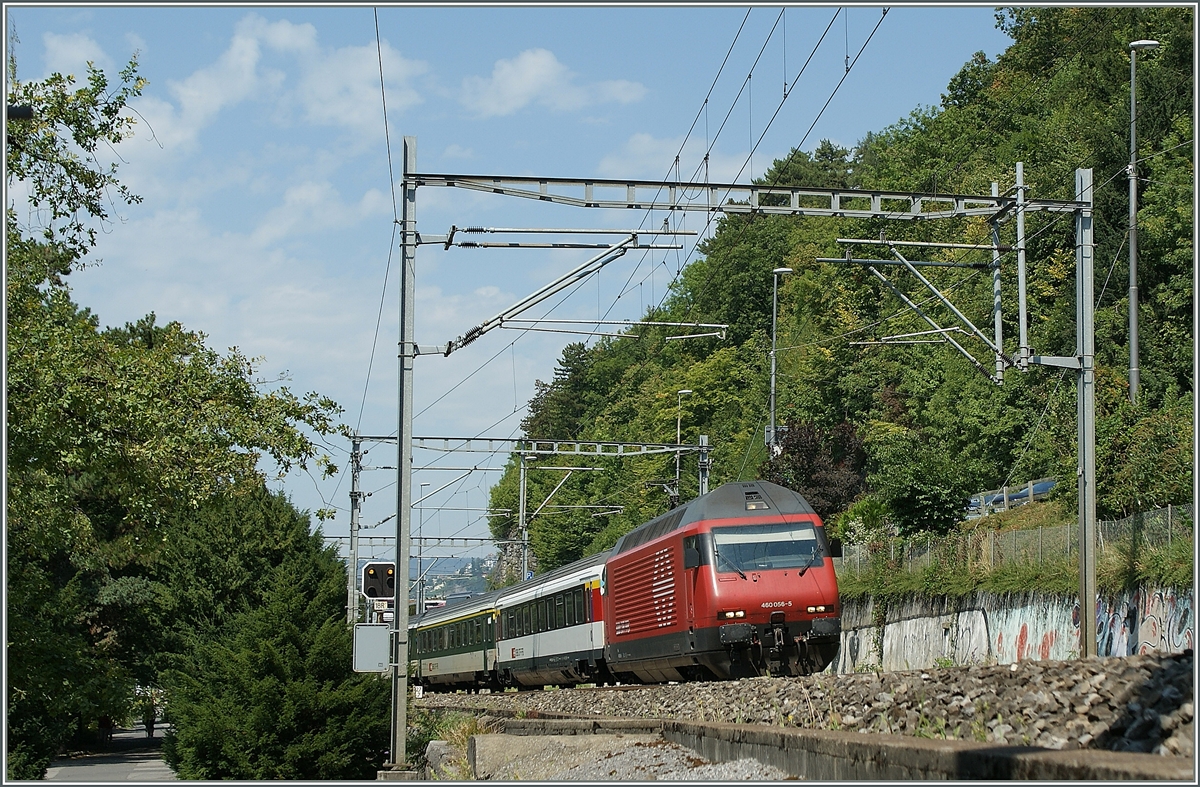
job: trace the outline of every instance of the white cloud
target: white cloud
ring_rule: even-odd
[[[442,157],[450,159],[468,159],[474,156],[473,150],[469,148],[465,148],[456,144],[450,144],[443,152]]]
[[[107,72],[111,71],[112,65],[110,58],[96,41],[81,33],[60,34],[46,32],[43,36],[46,75],[56,72],[65,75],[70,74],[76,77],[77,83],[81,83],[86,77],[86,64],[90,61]]]
[[[355,205],[343,203],[334,187],[328,182],[307,181],[288,188],[284,195],[282,204],[268,211],[253,233],[252,238],[257,245],[266,246],[277,241],[337,229],[343,229],[371,216],[387,214],[391,208],[390,199],[377,189],[369,189]]]
[[[144,38],[133,32],[126,32],[125,39],[131,53],[135,52],[140,53],[145,53],[148,45]]]
[[[294,99],[304,107],[306,117],[314,123],[342,126],[369,133],[372,139],[382,136],[383,126],[382,121],[379,62],[382,56],[388,111],[390,117],[420,103],[422,98],[412,84],[414,78],[426,72],[427,65],[419,61],[405,59],[384,41],[377,52],[375,45],[349,46],[304,59],[304,72]]]
[[[260,73],[258,67],[261,55],[259,41],[251,25],[239,24],[229,46],[213,64],[194,72],[183,81],[168,81],[167,90],[176,99],[174,104],[154,96],[146,96],[134,102],[133,106],[145,119],[150,128],[143,134],[148,139],[151,133],[166,148],[173,149],[191,145],[205,126],[209,125],[221,110],[244,100],[263,90],[280,84],[284,78],[281,72]]]
[[[510,59],[497,61],[490,78],[472,76],[463,80],[461,102],[481,118],[509,115],[535,102],[557,111],[576,110],[593,104],[611,102],[628,103],[640,100],[646,93],[646,88],[639,83],[622,80],[604,81],[582,86],[575,83],[575,75],[547,49],[529,49]]]
[[[238,23],[228,46],[215,62],[166,87],[174,102],[150,95],[133,102],[149,126],[141,135],[149,140],[151,133],[165,149],[185,148],[195,143],[199,132],[214,121],[219,112],[249,99],[271,103],[276,118],[286,119],[294,107],[310,123],[345,127],[365,136],[368,145],[384,134],[380,109],[379,60],[382,56],[389,114],[403,111],[422,101],[412,81],[428,69],[423,62],[406,59],[384,41],[378,54],[374,44],[330,49],[320,48],[316,28],[310,24],[293,24],[284,20],[269,23],[257,14],[249,14]],[[288,71],[264,65],[264,55],[288,55]]]
[[[682,137],[658,138],[646,133],[639,133],[631,136],[621,148],[603,157],[597,167],[598,174],[604,177],[641,177],[653,179],[663,178],[670,171],[669,177],[673,179],[676,173],[673,164],[677,153],[680,158],[678,177],[684,181],[728,183],[734,181],[749,182],[749,167],[743,168],[749,151],[728,155],[714,150],[705,166],[704,160],[705,150],[704,139],[690,138],[680,153]],[[755,155],[756,171],[760,176],[763,165],[772,160],[769,155],[761,152]]]

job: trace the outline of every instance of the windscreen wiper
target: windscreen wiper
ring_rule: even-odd
[[[813,553],[809,560],[800,571],[798,576],[802,578],[809,568],[813,565],[819,557],[823,558],[822,552],[819,547]]]
[[[741,576],[742,579],[747,580],[748,576],[729,559],[721,555],[720,550],[713,549],[718,561],[724,560],[724,562]]]

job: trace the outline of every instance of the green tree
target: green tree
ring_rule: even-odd
[[[278,538],[273,550],[256,549],[256,558],[233,568],[251,584],[251,594],[262,599],[228,615],[216,626],[205,626],[203,636],[193,636],[163,674],[167,698],[167,720],[175,728],[164,741],[164,756],[181,778],[213,780],[336,779],[372,779],[385,761],[390,730],[389,684],[377,676],[351,672],[351,635],[344,621],[346,571],[332,548],[323,548],[320,533],[310,534],[308,520],[276,496],[264,514]],[[209,561],[222,561],[218,548],[206,547]],[[191,590],[176,577],[176,591],[187,595]]]
[[[8,777],[38,778],[55,752],[99,715],[124,716],[137,683],[153,683],[155,585],[146,574],[163,552],[168,520],[179,513],[262,484],[259,457],[268,456],[282,469],[310,464],[333,469],[308,436],[336,431],[337,404],[314,393],[299,398],[283,387],[264,391],[254,362],[234,350],[223,356],[206,346],[204,336],[174,323],[157,327],[152,316],[124,329],[102,331],[97,316],[73,302],[66,281],[96,243],[95,224],[105,221],[111,194],[132,205],[139,199],[118,184],[115,165],[101,165],[98,151],[125,138],[133,125],[125,105],[144,85],[132,60],[113,89],[101,71],[89,67],[85,86],[74,90],[74,79],[56,74],[41,82],[20,82],[10,61],[8,103],[32,105],[35,121],[10,123],[6,159],[10,189],[21,187],[29,194],[30,215],[44,219],[42,227],[23,226],[13,205],[6,209],[7,517],[6,521]]]
[[[783,421],[828,430],[846,422],[867,439],[867,490],[853,519],[866,529],[943,530],[955,523],[968,494],[1043,476],[1058,476],[1060,494],[1069,498],[1075,475],[1075,407],[1071,379],[1044,368],[1008,369],[1000,387],[945,344],[857,344],[884,336],[929,330],[928,325],[861,267],[816,262],[845,255],[840,237],[988,244],[991,227],[981,219],[910,222],[737,214],[723,218],[656,314],[673,319],[729,323],[726,339],[664,343],[655,328],[638,326],[627,339],[604,341],[571,356],[571,385],[542,387],[530,412],[554,417],[580,439],[672,440],[677,389],[693,389],[681,406],[685,431],[712,437],[712,484],[770,470],[761,439],[766,412],[773,267],[793,267],[779,289],[778,413]],[[792,150],[757,181],[764,184],[988,195],[995,181],[1003,194],[1011,188],[1015,163],[1023,162],[1030,197],[1071,199],[1076,168],[1093,168],[1095,191],[1099,495],[1102,510],[1117,513],[1184,500],[1193,480],[1184,447],[1192,431],[1193,365],[1193,8],[1127,7],[1000,9],[997,24],[1013,41],[994,61],[978,52],[950,80],[938,105],[920,107],[883,129],[868,133],[851,151],[823,141],[813,152]],[[1075,229],[1066,214],[1031,213],[1026,216],[1028,329],[1032,348],[1044,355],[1075,354]],[[1127,211],[1129,41],[1155,37],[1163,46],[1139,56],[1140,248],[1142,405],[1127,408],[1128,302],[1121,282]],[[614,502],[625,510],[602,518],[585,553],[609,547],[624,533],[663,510],[664,495],[650,483],[673,475],[672,457],[629,461],[559,492],[562,503]],[[986,269],[928,268],[923,271],[979,327],[990,325],[994,296]],[[531,526],[535,542],[564,560],[585,528],[550,516]],[[1017,347],[1015,252],[1001,253],[1005,348],[1011,356]],[[888,277],[945,326],[955,319],[904,271]],[[920,253],[937,262],[990,264],[989,252],[931,248]],[[958,337],[986,369],[994,354],[981,341]],[[515,505],[515,476],[505,476],[493,498]],[[1000,225],[1002,245],[1015,242],[1013,221]],[[684,500],[696,491],[684,469]],[[780,195],[762,195],[762,205],[780,204]],[[816,197],[801,199],[801,206],[824,206]]]
[[[800,493],[824,521],[845,509],[865,490],[866,457],[862,441],[853,425],[844,422],[828,430],[807,422],[790,422],[780,443],[781,453],[769,459],[760,470],[760,476]]]

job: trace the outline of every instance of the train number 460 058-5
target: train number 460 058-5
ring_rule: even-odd
[[[790,601],[777,601],[763,602],[761,605],[762,608],[776,608],[789,607],[793,606],[793,602],[789,600]]]

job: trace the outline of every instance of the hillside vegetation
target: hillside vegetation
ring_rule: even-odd
[[[860,266],[818,263],[816,258],[845,256],[837,237],[988,244],[991,230],[985,220],[896,221],[737,215],[725,217],[659,306],[648,310],[644,319],[729,323],[727,338],[665,342],[662,328],[638,326],[627,337],[566,346],[549,382],[539,382],[523,425],[526,437],[673,443],[679,397],[684,444],[706,433],[713,445],[711,487],[736,479],[770,478],[802,492],[845,539],[865,539],[881,533],[945,532],[955,525],[971,492],[1056,475],[1058,500],[1074,506],[1076,414],[1074,375],[1051,368],[1010,369],[998,387],[948,344],[851,345],[930,328]],[[823,141],[812,154],[795,148],[757,183],[984,195],[1013,188],[1016,162],[1022,162],[1031,199],[1073,199],[1076,168],[1094,170],[1098,490],[1101,518],[1188,501],[1192,487],[1193,71],[1192,8],[1091,8],[1005,9],[996,18],[1013,43],[994,63],[979,52],[949,83],[939,105],[920,108],[847,150]],[[546,509],[528,525],[539,572],[609,547],[624,533],[668,508],[661,482],[674,477],[674,455],[635,459],[603,459],[607,472],[573,474],[553,497],[556,504],[614,504],[621,512],[595,518],[589,509]],[[1039,354],[1075,355],[1075,229],[1070,214],[1029,213],[1026,220],[1031,344]],[[1138,68],[1140,358],[1141,392],[1137,407],[1128,403],[1128,255],[1129,41],[1156,38],[1163,46],[1140,54]],[[927,276],[979,326],[990,333],[992,284],[989,270],[927,267]],[[796,270],[780,282],[777,419],[788,427],[782,454],[768,461],[763,435],[768,416],[772,270],[781,265]],[[1017,261],[1012,251],[1002,256],[1005,350],[1017,348]],[[888,276],[946,327],[954,318],[909,276],[889,267]],[[989,263],[991,252],[928,248],[913,251],[912,259]],[[492,493],[492,507],[518,510],[516,458]],[[531,512],[563,478],[559,471],[531,471],[527,482]],[[682,500],[697,495],[696,457],[684,456]],[[515,534],[514,516],[495,516],[489,523],[497,538]],[[981,342],[960,339],[987,368],[993,359]],[[1014,244],[1015,225],[1001,224],[1001,243]]]

